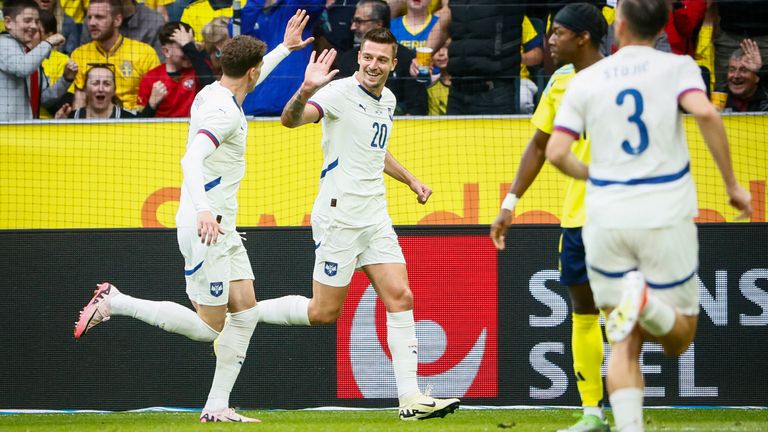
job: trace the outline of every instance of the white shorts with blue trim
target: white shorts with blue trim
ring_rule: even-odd
[[[582,232],[585,246],[589,280],[596,304],[599,308],[614,307],[618,304],[622,296],[621,279],[625,273],[638,269],[645,278],[652,294],[656,297],[675,307],[682,315],[697,315],[699,311],[699,294],[695,276],[698,266],[698,245],[697,230],[693,221],[684,221],[668,227],[649,229],[607,229],[596,227],[587,223]]]
[[[186,292],[191,301],[201,305],[212,306],[227,305],[230,281],[248,279],[253,280],[254,276],[248,256],[239,234],[234,231],[220,236],[215,245],[207,246],[200,241],[196,228],[185,227],[177,229],[177,237],[180,250],[185,260],[184,270],[186,283]]]
[[[313,239],[315,244],[315,264],[313,274],[313,279],[323,284],[336,287],[345,287],[349,285],[356,269],[368,265],[390,263],[398,263],[405,264],[405,260],[390,218],[389,217],[377,224],[363,227],[351,227],[340,224],[331,218],[325,217],[313,217],[312,222]]]

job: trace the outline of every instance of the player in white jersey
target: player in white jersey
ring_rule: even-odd
[[[281,118],[283,125],[292,128],[322,120],[324,161],[320,176],[320,189],[312,211],[312,229],[316,250],[312,300],[298,295],[260,301],[261,321],[280,325],[319,325],[335,323],[341,312],[355,268],[361,268],[371,281],[387,310],[387,341],[391,354],[400,407],[399,415],[402,420],[425,419],[444,416],[458,408],[459,399],[437,399],[421,393],[417,381],[417,343],[413,310],[413,296],[409,287],[405,261],[387,211],[383,174],[387,174],[409,186],[423,205],[433,192],[395,160],[388,150],[396,101],[390,90],[384,87],[387,77],[396,64],[396,41],[387,28],[373,29],[364,35],[358,59],[360,69],[351,77],[331,82],[338,70],[330,70],[336,55],[335,50],[323,51],[316,59],[313,53],[300,89],[286,105]]]
[[[232,39],[223,47],[221,60],[223,72],[221,80],[207,86],[197,95],[192,107],[186,152],[181,162],[184,176],[179,209],[176,218],[178,243],[185,260],[186,291],[198,314],[176,303],[147,301],[125,295],[108,283],[100,284],[91,300],[82,311],[75,328],[75,338],[79,338],[91,328],[115,315],[129,316],[195,340],[210,342],[216,340],[216,369],[208,399],[200,417],[200,422],[256,422],[260,420],[242,416],[229,407],[229,397],[242,365],[259,316],[253,284],[253,274],[246,250],[236,229],[237,192],[245,171],[245,150],[248,125],[241,106],[244,99],[290,51],[305,48],[314,38],[302,40],[302,32],[310,18],[300,9],[289,21],[283,43],[265,57],[265,43],[248,36],[239,36]]]
[[[691,58],[658,52],[652,48],[654,40],[665,26],[670,12],[666,0],[621,0],[616,21],[616,36],[621,48],[617,53],[582,71],[571,81],[555,121],[555,130],[549,141],[545,156],[568,175],[588,181],[586,198],[587,216],[584,232],[587,264],[596,304],[609,312],[605,331],[613,347],[607,370],[607,387],[618,431],[642,431],[643,380],[639,364],[640,352],[644,339],[660,342],[668,355],[678,356],[687,349],[694,337],[699,309],[697,287],[694,276],[698,265],[698,243],[693,218],[698,210],[682,118],[682,110],[693,115],[723,178],[732,205],[741,211],[740,218],[751,214],[750,195],[737,183],[732,166],[723,122],[707,97],[699,69]],[[584,131],[589,134],[591,142],[591,163],[588,167],[571,155],[570,146]]]

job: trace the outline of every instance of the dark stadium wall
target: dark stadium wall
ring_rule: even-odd
[[[77,409],[125,410],[154,406],[200,407],[204,403],[216,362],[209,344],[192,342],[128,318],[118,317],[95,328],[78,343],[72,337],[73,323],[96,283],[108,280],[130,295],[155,300],[167,300],[188,304],[184,291],[183,264],[173,230],[64,230],[0,231],[0,259],[6,283],[0,293],[2,387],[0,408]],[[420,381],[437,395],[462,396],[464,403],[481,405],[579,405],[578,396],[570,365],[570,320],[566,290],[558,282],[557,248],[559,229],[553,226],[520,226],[509,231],[506,250],[499,254],[492,248],[485,225],[448,227],[403,227],[397,229],[409,267],[409,278],[416,300],[417,333],[420,339]],[[665,357],[657,344],[646,344],[642,359],[649,405],[768,405],[763,377],[768,365],[768,223],[700,225],[701,265],[698,274],[702,306],[696,344],[678,360]],[[363,275],[356,275],[338,325],[321,328],[286,328],[261,324],[257,328],[231,402],[246,408],[294,408],[324,406],[382,407],[395,405],[393,380],[386,344],[384,309]],[[244,229],[256,280],[257,298],[264,299],[290,294],[310,295],[313,248],[308,228]]]

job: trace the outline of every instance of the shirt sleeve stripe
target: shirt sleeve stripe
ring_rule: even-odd
[[[561,126],[555,126],[554,129],[555,131],[559,131],[569,135],[573,137],[575,139],[579,139],[581,135],[577,132],[565,127]]]
[[[198,130],[198,134],[202,134],[207,136],[211,139],[217,149],[219,147],[220,143],[216,136],[211,132],[207,130],[203,129],[199,129],[201,130]]]
[[[677,99],[678,101],[679,102],[682,97],[686,94],[692,92],[704,92],[704,90],[700,88],[689,88],[680,92]]]
[[[307,104],[314,106],[319,112],[320,116],[316,122],[319,122],[324,116],[324,111],[322,107],[317,103],[313,101],[308,101]]]

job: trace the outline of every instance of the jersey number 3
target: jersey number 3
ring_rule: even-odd
[[[383,149],[385,146],[387,141],[388,129],[387,125],[383,123],[373,122],[372,126],[374,130],[374,135],[370,144],[370,147]]]
[[[631,143],[627,140],[622,141],[622,148],[627,154],[636,155],[640,154],[646,150],[649,144],[648,130],[641,117],[644,106],[642,95],[637,89],[631,88],[622,91],[617,95],[616,102],[619,106],[623,105],[627,96],[631,96],[634,100],[635,107],[635,111],[632,115],[628,117],[628,121],[635,124],[638,128],[640,143],[634,148]]]

